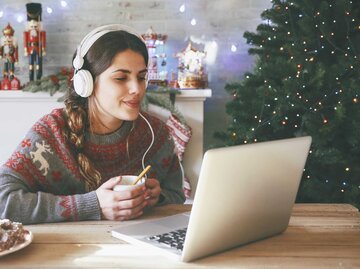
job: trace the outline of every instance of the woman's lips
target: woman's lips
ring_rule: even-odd
[[[138,100],[131,100],[127,101],[123,101],[123,103],[124,103],[128,106],[132,108],[138,108],[140,105],[140,101]]]

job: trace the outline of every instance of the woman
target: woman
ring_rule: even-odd
[[[142,215],[145,208],[169,203],[183,203],[185,199],[182,189],[182,176],[178,158],[174,152],[174,145],[164,124],[155,117],[140,111],[140,105],[146,89],[148,54],[147,49],[141,37],[125,26],[117,25],[107,25],[96,29],[88,34],[78,47],[73,63],[75,74],[64,108],[56,109],[36,122],[10,158],[0,169],[0,218],[7,218],[27,224],[33,223],[100,219],[117,220],[124,220],[136,218]],[[130,191],[113,191],[113,187],[121,181],[121,175],[138,175],[147,164],[152,166],[144,187],[140,187]]]

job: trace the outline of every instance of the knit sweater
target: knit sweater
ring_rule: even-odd
[[[12,155],[0,169],[0,218],[6,218],[26,224],[35,223],[86,220],[101,220],[101,211],[95,190],[86,193],[86,188],[76,160],[75,147],[64,138],[63,131],[66,126],[66,117],[63,109],[56,109],[35,123],[18,146]],[[104,135],[98,135],[86,133],[83,151],[92,161],[102,176],[102,183],[115,176],[122,175],[138,175],[142,169],[141,159],[151,142],[151,133],[147,124],[140,116],[134,122],[124,121],[121,127],[112,133]],[[154,131],[155,137],[154,144],[146,155],[145,166],[149,164],[153,167],[147,175],[158,180],[162,189],[161,198],[161,204],[176,203],[183,203],[185,199],[182,188],[182,176],[178,158],[174,151],[174,144],[164,123],[160,120],[148,114],[143,113],[150,123]]]

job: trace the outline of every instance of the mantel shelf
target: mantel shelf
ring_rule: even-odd
[[[52,96],[47,92],[29,92],[18,90],[0,90],[0,102],[15,101],[24,102],[22,101],[31,102],[39,102],[56,101],[59,97],[63,97],[64,93],[58,92]],[[211,89],[183,89],[179,90],[180,94],[176,95],[177,100],[185,99],[190,101],[192,100],[199,101],[204,100],[212,96],[212,92]]]

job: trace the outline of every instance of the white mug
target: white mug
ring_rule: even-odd
[[[144,177],[139,180],[136,184],[137,185],[132,185],[132,183],[136,180],[137,176],[135,175],[122,175],[121,178],[120,182],[116,185],[114,186],[113,190],[116,191],[120,191],[127,190],[135,188],[137,188],[140,186],[144,186],[145,184],[145,179]]]

